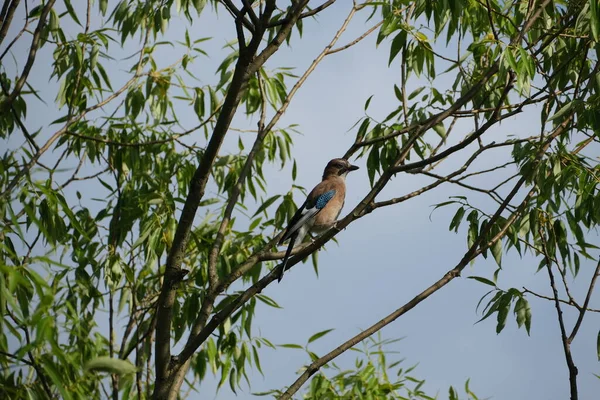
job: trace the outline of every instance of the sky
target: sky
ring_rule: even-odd
[[[319,254],[319,275],[317,279],[310,263],[300,264],[287,273],[281,283],[268,286],[263,293],[276,300],[283,309],[273,309],[259,303],[254,322],[255,332],[276,344],[303,343],[315,332],[333,328],[331,333],[311,344],[311,350],[322,355],[398,308],[454,267],[467,249],[464,225],[456,234],[447,230],[456,209],[450,206],[432,212],[435,204],[448,200],[450,196],[466,195],[493,212],[491,201],[456,186],[447,184],[407,202],[378,210],[355,222],[337,236],[339,244],[330,243]],[[494,260],[479,258],[461,276],[381,331],[382,338],[405,338],[389,349],[399,352],[398,358],[406,358],[406,366],[419,364],[413,375],[426,380],[425,390],[446,399],[449,385],[461,388],[469,378],[470,387],[480,398],[552,400],[568,398],[568,373],[561,345],[554,303],[528,296],[534,316],[529,337],[524,329],[518,329],[512,312],[503,333],[496,335],[494,318],[475,324],[481,317],[474,308],[488,287],[466,277],[472,275],[491,277],[496,268]],[[381,119],[397,106],[392,85],[399,83],[400,67],[398,59],[388,67],[388,43],[376,48],[374,34],[348,50],[325,58],[301,89],[278,125],[299,124],[300,135],[295,135],[293,153],[298,165],[297,184],[310,188],[320,180],[323,168],[329,159],[341,156],[352,143],[357,129],[352,127],[364,114],[364,102],[374,94],[369,110],[371,116]],[[249,375],[252,386],[234,395],[226,385],[215,393],[217,378],[208,377],[189,398],[241,399],[252,398],[251,393],[284,387],[295,381],[299,369],[310,361],[302,351],[284,348],[273,350],[263,348],[261,359],[264,376],[255,371]],[[295,67],[295,73],[300,75],[328,42],[349,11],[350,2],[341,1],[323,12],[317,20],[306,21],[302,40],[295,35],[291,48],[282,48],[267,64],[267,68]],[[193,65],[204,84],[218,81],[215,71],[225,53],[222,46],[236,34],[229,15],[206,12],[190,28],[191,39],[212,36],[203,46],[211,57],[200,59]],[[571,349],[579,371],[578,381],[581,400],[595,399],[600,388],[600,382],[593,374],[600,374],[595,350],[600,321],[597,314],[588,313]],[[522,286],[550,296],[547,273],[536,273],[539,259],[528,256],[521,259],[514,251],[505,255],[498,285],[502,289]],[[502,140],[506,135],[529,136],[539,133],[539,116],[535,112],[521,114],[489,132],[490,140]],[[362,169],[349,175],[345,211],[351,210],[370,188],[364,158],[352,161]],[[391,182],[377,200],[403,195],[431,181],[423,176],[399,174]],[[31,79],[32,85],[49,94],[58,85],[41,72],[53,61],[47,49],[41,49]],[[282,170],[274,166],[266,170],[269,185],[267,197],[286,192],[290,187],[289,167]],[[28,124],[43,126],[57,117],[52,102],[39,105],[27,120]],[[339,45],[352,41],[374,23],[359,15],[342,37]],[[117,51],[111,55],[117,60],[105,66],[113,80],[125,79],[123,72],[130,62],[123,59],[130,49],[126,49],[121,57]],[[585,262],[572,292],[581,299],[594,264]],[[186,24],[183,19],[174,16],[166,36],[166,40],[180,40]],[[499,150],[474,165],[478,168],[494,165],[508,154]],[[181,50],[163,47],[160,59],[166,66],[181,55]],[[238,115],[232,125],[239,128],[255,128],[257,121]],[[348,352],[335,360],[339,366],[352,366],[357,353]],[[221,152],[235,151],[236,135],[230,134]],[[464,157],[443,163],[439,171],[452,171]],[[469,125],[458,123],[454,141],[469,132]],[[563,309],[568,327],[576,320],[573,310]],[[408,90],[427,84],[413,76],[408,84]],[[600,296],[596,292],[589,307],[600,308]],[[182,120],[192,126],[197,119],[191,112]],[[442,77],[435,81],[436,87],[447,87],[449,83]],[[21,58],[23,49],[15,49],[15,59]],[[488,181],[481,179],[472,183],[485,185]],[[49,152],[48,160],[58,155]],[[6,62],[6,69],[15,68]]]

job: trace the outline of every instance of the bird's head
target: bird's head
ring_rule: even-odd
[[[359,169],[359,167],[351,164],[346,159],[340,158],[335,158],[328,162],[323,174],[323,179],[332,176],[338,176],[345,177],[349,171],[353,171]]]

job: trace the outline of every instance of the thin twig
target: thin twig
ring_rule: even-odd
[[[382,20],[368,30],[357,38],[347,44],[337,48],[327,51],[327,55],[335,54],[335,53],[343,51],[355,45],[364,39],[377,29],[382,25],[384,21]]]
[[[580,327],[584,317],[586,311],[587,311],[591,296],[594,290],[594,285],[595,287],[596,280],[600,274],[600,261],[598,261],[594,274],[591,279],[587,294],[585,299],[581,310],[580,310],[578,318],[568,339],[570,344],[575,337]]]
[[[29,363],[35,370],[41,382],[43,389],[48,397],[49,399],[53,398],[53,393],[47,381],[42,369],[38,364],[35,359],[31,350],[32,346],[29,330],[26,325],[25,325],[14,316],[11,311],[7,308],[5,311],[17,326],[24,332],[27,345],[28,349],[27,354],[29,358]]]
[[[328,0],[328,1],[317,7],[311,10],[301,14],[298,19],[302,19],[315,15],[328,7],[336,2],[336,0]],[[290,22],[290,21],[289,17],[287,17],[273,22],[269,24],[269,28],[273,28],[274,27],[283,25]]]
[[[523,291],[527,293],[529,293],[536,297],[547,300],[551,301],[555,301],[554,297],[549,297],[535,292],[525,287],[523,287]],[[582,307],[577,304],[572,302],[569,300],[559,299],[560,302],[567,305],[571,306],[577,309],[578,310],[582,310]],[[587,308],[586,311],[591,312],[600,313],[600,309]]]
[[[578,400],[577,379],[578,370],[574,363],[571,353],[569,338],[567,336],[562,310],[560,305],[559,296],[552,270],[552,266],[553,264],[549,255],[549,251],[541,226],[538,231],[541,240],[544,256],[546,260],[546,267],[549,277],[558,318],[559,325],[561,336],[561,340],[565,357],[569,372],[570,392],[570,400]]]

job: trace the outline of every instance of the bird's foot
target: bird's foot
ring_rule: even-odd
[[[343,229],[344,229],[345,231],[346,227],[341,228],[337,226],[339,225],[341,221],[340,220],[336,220],[336,221],[332,223],[331,228],[334,229],[339,232]]]

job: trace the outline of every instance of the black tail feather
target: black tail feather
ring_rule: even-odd
[[[288,260],[293,249],[295,245],[296,237],[297,239],[298,234],[296,231],[295,233],[291,235],[288,247],[286,251],[285,257],[284,257],[281,268],[278,278],[278,282],[282,282],[281,281],[285,272]]]

